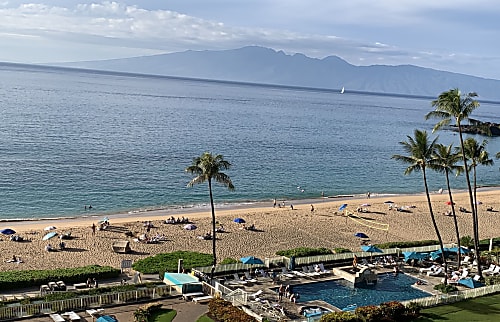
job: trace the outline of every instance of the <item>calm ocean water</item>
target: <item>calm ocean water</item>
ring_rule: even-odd
[[[111,74],[25,66],[0,65],[0,219],[75,216],[85,214],[84,205],[92,204],[94,212],[99,214],[161,208],[190,207],[205,207],[208,200],[206,185],[187,189],[186,184],[192,178],[183,171],[195,157],[206,151],[223,154],[233,165],[229,173],[237,189],[231,193],[217,186],[215,193],[216,203],[248,203],[276,198],[299,199],[319,197],[322,191],[325,195],[362,194],[370,190],[373,194],[416,193],[423,191],[420,174],[403,176],[404,166],[390,159],[393,154],[401,153],[398,143],[417,128],[431,131],[434,121],[424,121],[424,115],[431,110],[430,99],[383,96],[334,92],[140,76]],[[478,182],[482,185],[500,185],[499,162],[494,166],[480,169]],[[483,103],[476,113],[476,118],[500,123],[499,105]],[[459,142],[456,133],[443,131],[439,133],[441,143]],[[431,189],[436,190],[445,185],[443,176],[431,175]],[[500,138],[489,138],[488,149],[492,155],[500,150]],[[453,188],[464,189],[464,178],[452,179]],[[439,93],[448,88],[435,90]]]

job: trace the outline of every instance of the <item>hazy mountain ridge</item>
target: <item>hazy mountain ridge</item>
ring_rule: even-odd
[[[336,56],[331,56],[320,59],[308,57],[302,54],[288,55],[281,51],[255,46],[250,46],[232,50],[212,51],[188,51],[175,53],[110,60],[66,63],[53,65],[61,66],[146,74],[195,78],[267,84],[331,89],[339,89],[345,86],[345,90],[416,95],[436,97],[440,93],[452,88],[458,88],[465,92],[473,91],[478,93],[479,99],[500,101],[500,80],[496,80],[408,65],[391,66],[385,65],[355,66]]]

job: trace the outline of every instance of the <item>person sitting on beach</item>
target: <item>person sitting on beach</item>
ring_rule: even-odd
[[[53,248],[51,244],[47,244],[49,245],[46,245],[45,249],[48,253],[49,252],[53,250]]]
[[[252,231],[255,230],[255,225],[253,224],[251,225],[247,228],[245,229],[250,230]]]
[[[60,250],[65,250],[66,248],[66,246],[64,242],[60,242],[59,246]]]
[[[353,268],[356,268],[357,266],[357,257],[355,254],[353,260],[352,264]]]

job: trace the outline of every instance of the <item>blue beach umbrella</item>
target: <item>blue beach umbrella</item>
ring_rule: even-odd
[[[108,315],[103,315],[105,316],[101,316],[95,321],[98,322],[118,322],[118,320],[117,319],[113,317]]]
[[[12,235],[16,233],[13,229],[7,228],[0,230],[0,234],[1,233],[4,235]]]
[[[354,236],[360,238],[365,239],[369,238],[366,234],[361,232],[358,232],[354,234]]]
[[[349,204],[343,204],[339,207],[339,211],[341,211],[345,209],[348,205]]]
[[[403,254],[405,258],[404,260],[407,261],[413,259],[420,260],[425,258],[429,255],[426,255],[428,254],[418,253],[414,251],[407,251],[409,252],[405,252],[401,253]]]
[[[471,288],[475,288],[484,286],[484,284],[480,282],[475,280],[472,278],[464,278],[466,279],[461,279],[457,282],[460,284],[467,287]]]
[[[470,250],[462,246],[460,248],[460,254],[467,254],[471,252]],[[453,247],[448,249],[450,250],[448,251],[455,253],[459,252],[458,251],[458,247]]]
[[[371,245],[364,245],[362,246],[361,247],[362,251],[366,252],[375,253],[383,253],[383,250],[375,246]]]
[[[261,265],[265,263],[260,259],[256,257],[252,256],[246,256],[248,257],[244,257],[240,258],[240,261],[244,264],[257,264]]]
[[[233,221],[236,223],[241,223],[239,224],[244,223],[246,222],[244,219],[240,218],[235,218]]]
[[[57,232],[50,232],[48,233],[44,236],[43,236],[42,240],[48,240],[56,236],[57,234]]]

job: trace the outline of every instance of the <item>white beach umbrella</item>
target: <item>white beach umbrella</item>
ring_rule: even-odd
[[[44,228],[45,231],[49,231],[54,230],[57,228],[54,226],[48,226]]]

